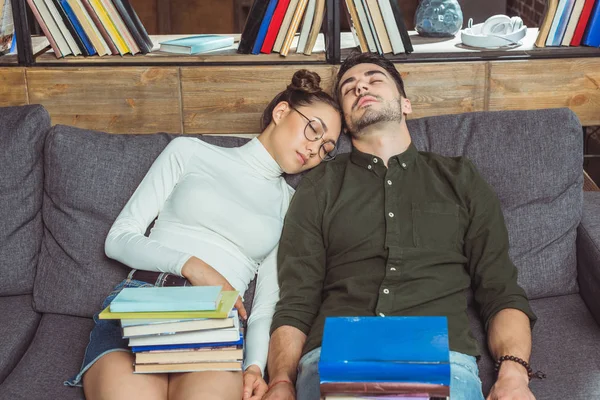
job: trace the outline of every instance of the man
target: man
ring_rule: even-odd
[[[488,334],[488,346],[494,359],[501,361],[497,379],[487,399],[534,399],[528,387],[530,375],[526,369],[531,347],[531,328],[536,318],[529,306],[525,293],[517,284],[517,272],[508,255],[508,237],[498,199],[467,158],[453,158],[417,151],[412,143],[405,117],[411,113],[411,104],[406,96],[402,79],[391,62],[374,54],[354,54],[340,68],[334,89],[342,108],[347,130],[352,135],[353,151],[315,169],[303,179],[292,201],[285,222],[278,255],[280,298],[272,324],[269,360],[270,389],[265,399],[289,399],[314,400],[319,398],[318,364],[324,321],[327,316],[392,316],[445,315],[448,319],[450,350],[452,399],[483,399],[476,361],[479,351],[469,328],[466,293],[472,289]],[[502,356],[516,357],[505,361]]]

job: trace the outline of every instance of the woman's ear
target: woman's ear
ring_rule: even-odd
[[[272,120],[275,125],[278,125],[284,117],[288,114],[290,110],[290,106],[289,105],[286,101],[282,101],[275,106],[272,113]]]

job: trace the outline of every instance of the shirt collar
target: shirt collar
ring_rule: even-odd
[[[381,158],[371,154],[364,153],[354,147],[352,148],[351,158],[352,162],[366,169],[375,170],[386,166]],[[408,169],[415,161],[419,152],[411,141],[408,148],[404,152],[391,157],[387,165],[390,166],[396,162],[401,168]]]
[[[239,148],[240,154],[242,158],[247,164],[261,175],[268,179],[275,179],[280,177],[284,172],[279,165],[273,158],[263,145],[258,138],[254,138],[247,143]]]

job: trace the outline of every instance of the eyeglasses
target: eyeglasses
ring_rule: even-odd
[[[303,118],[307,120],[307,124],[304,130],[304,135],[307,140],[312,142],[316,142],[322,139],[325,134],[325,130],[321,121],[317,119],[310,119],[300,111],[293,107],[291,109],[299,113]],[[319,156],[322,161],[329,161],[335,158],[337,151],[336,141],[330,140],[325,140],[321,145],[318,152]]]

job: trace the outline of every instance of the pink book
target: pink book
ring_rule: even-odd
[[[53,37],[50,33],[45,23],[33,1],[34,0],[27,0],[30,7],[44,34],[48,40],[57,58],[62,58],[63,56],[62,52],[59,49]]]

